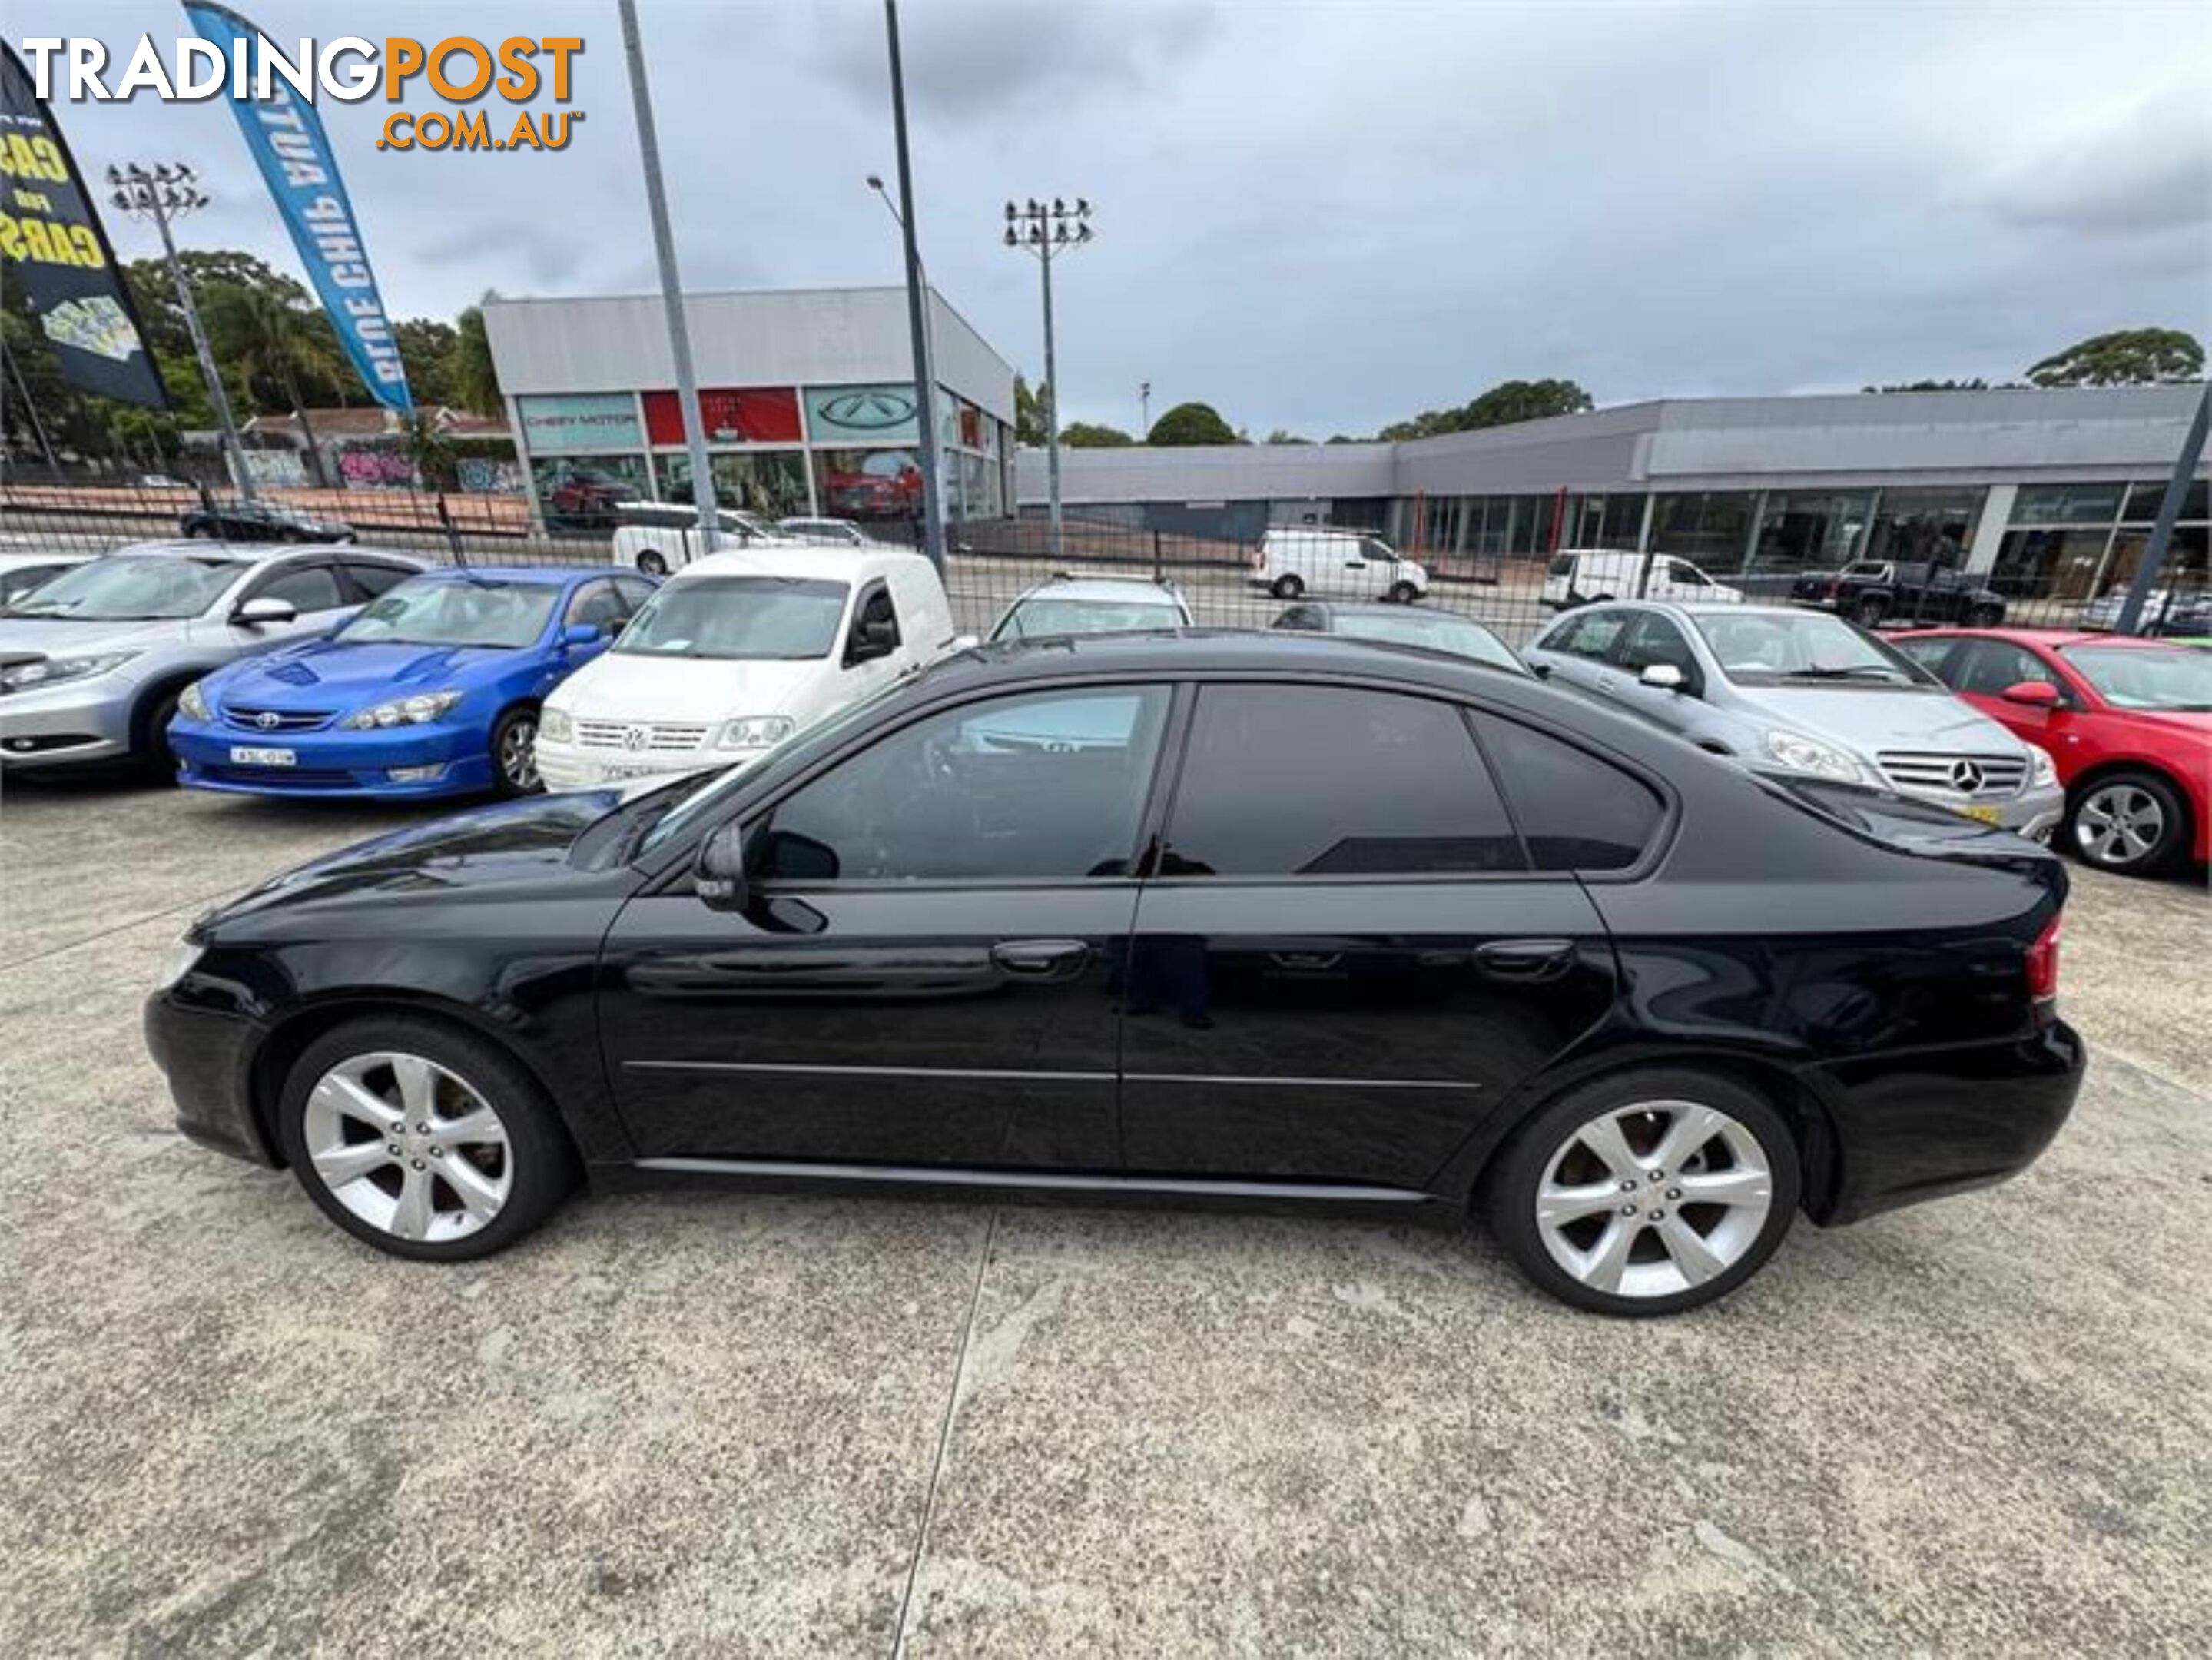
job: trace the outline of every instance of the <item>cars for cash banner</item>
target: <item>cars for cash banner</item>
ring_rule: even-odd
[[[47,106],[38,97],[31,76],[13,51],[0,46],[0,181],[4,181],[4,199],[0,199],[0,256],[8,284],[20,284],[39,325],[53,347],[58,369],[68,381],[85,391],[155,408],[168,408],[167,395],[94,205]]]
[[[230,100],[246,140],[343,347],[372,396],[397,412],[412,413],[411,398],[402,361],[331,148],[315,108],[272,76],[263,98]],[[257,81],[264,43],[256,26],[225,7],[186,0],[184,9],[196,32],[232,59],[243,42]]]

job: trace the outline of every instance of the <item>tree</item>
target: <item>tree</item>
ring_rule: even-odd
[[[1112,426],[1098,423],[1077,422],[1069,423],[1060,433],[1060,441],[1065,446],[1072,447],[1119,447],[1131,446],[1135,441],[1129,434]]]
[[[1167,410],[1153,425],[1146,439],[1149,445],[1162,447],[1185,447],[1211,445],[1232,445],[1239,441],[1235,429],[1211,405],[1200,402],[1184,402]]]
[[[216,284],[202,307],[203,319],[219,361],[236,363],[255,397],[255,407],[271,412],[295,411],[301,426],[311,477],[323,483],[322,459],[307,411],[312,400],[301,391],[303,380],[327,380],[338,374],[333,339],[324,315],[296,307],[272,288],[250,289],[233,284]]]
[[[482,307],[478,305],[464,309],[456,319],[452,384],[453,402],[477,414],[490,416],[504,413],[504,401],[487,334]],[[487,292],[485,300],[496,299],[495,293]]]
[[[1547,379],[1534,381],[1514,380],[1500,383],[1456,409],[1424,411],[1409,420],[1384,427],[1377,436],[1386,441],[1401,441],[1586,411],[1595,407],[1589,394],[1571,380]]]
[[[2029,367],[2026,374],[2031,384],[2045,387],[2150,384],[2199,380],[2204,374],[2205,354],[2200,341],[2185,331],[2154,327],[2112,331],[2084,339]]]
[[[457,488],[459,454],[452,440],[437,429],[429,416],[420,408],[402,420],[401,446],[421,481],[431,489],[446,490]]]
[[[1311,441],[1279,427],[1270,431],[1263,443],[1271,446],[1296,445],[1310,444]]]
[[[393,324],[393,334],[406,373],[412,400],[419,406],[453,404],[456,399],[454,386],[458,331],[453,325],[429,319],[399,319]]]
[[[1014,383],[1016,442],[1039,447],[1048,443],[1051,425],[1049,409],[1051,393],[1048,383],[1042,383],[1033,391],[1018,374]]]
[[[1893,383],[1863,386],[1863,392],[1876,394],[1949,391],[1978,391],[1987,389],[1987,382],[1979,378],[1966,380],[1924,380],[1906,383]]]
[[[1340,433],[1332,435],[1325,442],[1328,445],[1341,445],[1368,441],[1348,435]]]

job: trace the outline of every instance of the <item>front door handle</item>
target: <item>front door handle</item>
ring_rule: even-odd
[[[1564,976],[1574,962],[1576,949],[1573,941],[1559,939],[1525,939],[1495,941],[1480,946],[1475,952],[1477,964],[1484,973],[1495,979],[1541,982]]]
[[[1001,942],[993,947],[990,955],[994,964],[1011,976],[1034,980],[1055,980],[1071,978],[1080,973],[1091,959],[1091,951],[1086,941],[1066,939],[1024,939]]]

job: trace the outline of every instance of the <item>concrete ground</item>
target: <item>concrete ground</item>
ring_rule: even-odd
[[[395,813],[85,786],[10,789],[0,811],[0,1653],[971,1652],[2183,1653],[2212,1627],[2212,1310],[2204,1280],[2212,1170],[2203,889],[2077,878],[2064,999],[2097,1057],[2076,1117],[2045,1160],[2014,1184],[1829,1234],[1801,1227],[1763,1277],[1720,1308],[1656,1325],[1606,1323],[1542,1301],[1480,1237],[1333,1220],[740,1195],[648,1195],[574,1204],[524,1249],[463,1269],[400,1264],[344,1239],[290,1183],[183,1144],[136,1029],[140,994],[185,920],[212,898],[284,863],[401,819]]]

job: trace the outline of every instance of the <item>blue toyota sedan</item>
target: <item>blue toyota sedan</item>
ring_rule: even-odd
[[[511,797],[540,787],[534,752],[540,701],[565,677],[600,653],[653,589],[647,578],[599,569],[477,568],[428,572],[392,587],[331,635],[233,665],[186,689],[167,735],[185,786],[255,794],[424,798],[489,793]]]

